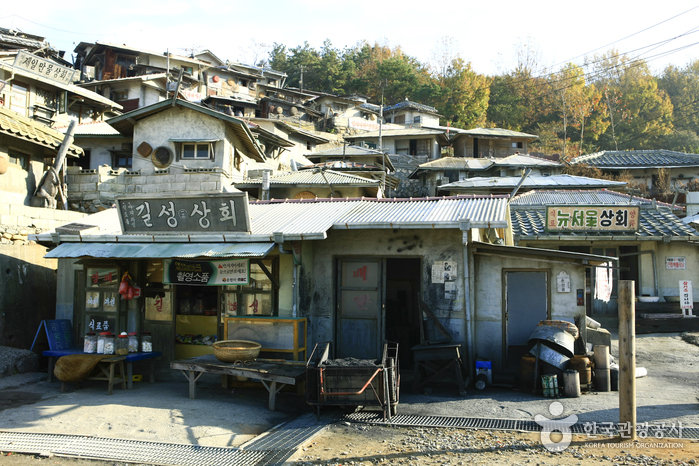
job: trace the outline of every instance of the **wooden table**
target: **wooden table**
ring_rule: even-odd
[[[182,371],[189,384],[189,398],[194,399],[196,394],[196,382],[203,374],[208,373],[245,377],[255,380],[259,380],[269,392],[268,405],[270,410],[275,410],[276,395],[285,385],[295,385],[304,378],[306,370],[305,362],[258,359],[239,363],[231,363],[219,361],[214,355],[211,354],[188,359],[172,361],[169,367]]]
[[[130,389],[133,387],[133,363],[137,361],[148,360],[149,364],[149,382],[153,383],[155,378],[154,371],[154,360],[161,357],[163,353],[156,351],[151,352],[145,352],[129,353],[123,357],[126,364],[126,380],[127,388]],[[79,349],[70,349],[66,350],[44,350],[41,355],[48,357],[48,379],[51,383],[53,376],[53,372],[56,359],[62,356],[74,354],[88,354]]]

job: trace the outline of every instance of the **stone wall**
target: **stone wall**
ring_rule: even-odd
[[[396,170],[392,175],[399,178],[400,182],[396,190],[391,190],[391,192],[387,193],[387,197],[421,197],[428,196],[429,190],[417,179],[409,179],[409,177],[419,165],[428,161],[427,156],[416,156],[396,154],[389,155],[389,157]]]
[[[188,169],[176,167],[162,170],[147,174],[121,169],[114,170],[107,166],[102,166],[97,169],[88,170],[76,168],[70,168],[67,173],[66,182],[68,186],[68,198],[69,206],[73,209],[85,212],[93,213],[113,206],[117,196],[144,194],[168,193],[187,194],[221,192],[232,189],[233,179],[220,168],[196,168]]]
[[[77,221],[87,215],[82,212],[59,210],[26,206],[21,204],[12,204],[0,203],[0,244],[26,244],[28,235],[50,230],[58,226],[75,221]]]

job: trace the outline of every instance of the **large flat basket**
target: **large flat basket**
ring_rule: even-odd
[[[261,349],[261,344],[253,341],[243,340],[222,340],[212,344],[215,357],[222,362],[233,362],[253,360],[257,358]]]

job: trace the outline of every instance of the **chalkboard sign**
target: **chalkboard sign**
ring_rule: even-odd
[[[46,334],[50,350],[57,351],[71,349],[73,348],[72,331],[72,325],[69,319],[57,319],[55,320],[42,320],[37,330],[31,349],[33,348],[42,329],[43,328]]]

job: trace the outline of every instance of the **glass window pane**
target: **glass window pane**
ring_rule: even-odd
[[[208,144],[199,144],[196,149],[197,151],[197,158],[204,158],[209,159]]]
[[[106,268],[102,267],[87,267],[88,285],[90,287],[117,286],[119,281],[118,272],[116,267],[110,267]]]
[[[182,154],[182,158],[194,158],[195,156],[195,145],[193,144],[185,144],[183,145]]]

